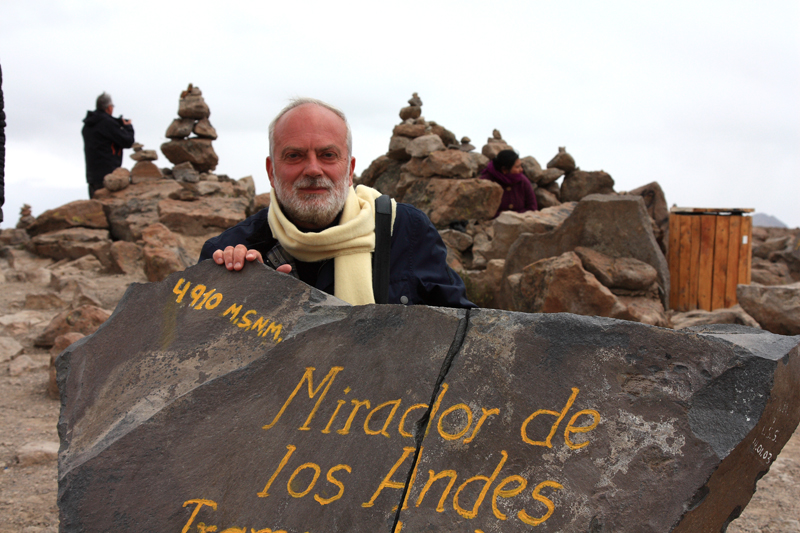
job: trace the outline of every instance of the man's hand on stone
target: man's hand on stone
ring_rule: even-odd
[[[244,245],[240,244],[235,247],[229,246],[222,250],[218,249],[213,253],[212,257],[218,265],[224,265],[230,271],[239,271],[244,267],[245,261],[257,261],[263,264],[263,259],[260,253],[256,250],[252,249],[248,250]]]
[[[255,261],[264,263],[261,253],[253,249],[248,249],[243,245],[240,244],[235,247],[229,246],[223,250],[217,249],[212,256],[213,260],[219,265],[223,265],[230,271],[239,271],[244,267],[245,261]],[[292,269],[291,265],[285,264],[276,268],[277,272],[290,273]]]

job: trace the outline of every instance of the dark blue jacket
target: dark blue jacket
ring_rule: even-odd
[[[446,263],[447,250],[438,232],[424,213],[410,205],[398,203],[391,242],[389,304],[420,304],[432,306],[461,308],[476,307],[466,298],[464,282]],[[258,250],[264,259],[277,242],[270,232],[267,207],[216,237],[208,240],[203,246],[199,260],[210,259],[215,250],[242,244],[251,249]],[[321,263],[315,287],[329,294],[334,294],[334,272],[332,259]]]

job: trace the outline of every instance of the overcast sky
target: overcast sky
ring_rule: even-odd
[[[15,225],[22,202],[31,203],[34,215],[87,195],[81,134],[82,120],[102,90],[111,93],[118,113],[133,120],[137,141],[154,150],[165,141],[164,132],[177,113],[179,93],[191,82],[202,89],[219,137],[214,145],[221,161],[216,171],[237,178],[252,174],[259,193],[270,190],[264,166],[268,123],[291,96],[312,96],[329,101],[347,112],[353,131],[357,174],[386,150],[400,109],[415,90],[423,100],[423,116],[482,146],[495,127],[522,156],[533,155],[543,166],[564,145],[582,169],[610,172],[620,192],[658,180],[670,205],[701,207],[751,207],[798,228],[800,220],[800,2],[597,1],[536,1],[270,2],[173,2],[141,0],[133,3],[89,1],[15,2],[0,2],[0,61],[7,118],[5,228]],[[133,166],[126,150],[123,166]],[[170,165],[161,154],[157,165]]]

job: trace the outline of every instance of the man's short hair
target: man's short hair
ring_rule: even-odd
[[[105,111],[109,105],[113,105],[113,102],[111,96],[104,92],[99,96],[97,97],[96,104],[96,111]]]
[[[269,149],[270,157],[274,159],[273,149],[274,145],[274,131],[277,123],[281,117],[291,110],[302,105],[311,104],[319,106],[329,110],[342,119],[346,127],[346,144],[348,152],[348,163],[352,155],[352,133],[344,112],[332,105],[317,99],[305,97],[293,98],[288,105],[282,109],[279,113],[271,122],[268,129],[269,137]]]

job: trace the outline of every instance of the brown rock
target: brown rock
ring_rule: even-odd
[[[482,257],[486,260],[499,259],[505,259],[511,246],[522,233],[536,234],[551,231],[561,225],[570,215],[577,204],[573,203],[566,204],[537,211],[532,211],[521,213],[510,211],[501,212],[499,216],[487,223],[488,228],[487,234],[491,234],[491,238],[477,239],[473,248],[473,254]]]
[[[115,240],[124,240],[133,242],[141,239],[142,229],[151,224],[158,222],[158,212],[157,207],[160,200],[167,198],[173,193],[182,189],[182,185],[173,180],[160,180],[147,183],[134,184],[123,190],[111,193],[101,198],[111,229],[111,234]]]
[[[419,137],[425,134],[426,125],[422,124],[410,124],[404,122],[394,127],[393,132],[393,136],[401,136],[406,137],[412,139]]]
[[[420,177],[432,177],[434,176],[452,178],[465,179],[474,178],[477,174],[477,162],[468,153],[455,150],[447,150],[445,151],[435,151],[423,159],[417,158],[412,158],[405,166],[405,170]]]
[[[554,182],[546,186],[542,187],[555,196],[559,201],[564,202],[569,201],[561,198],[561,188],[558,183]]]
[[[406,150],[406,149],[411,141],[408,137],[398,136],[393,136],[390,140],[389,148],[386,155],[388,158],[400,161],[408,161],[411,157]]]
[[[154,161],[158,159],[158,153],[154,150],[139,150],[130,155],[130,158],[135,161]]]
[[[187,161],[176,165],[173,169],[173,179],[180,182],[195,183],[199,182],[199,173],[195,169],[191,163]]]
[[[179,105],[178,114],[180,118],[200,119],[208,118],[210,115],[210,111],[202,96],[189,94],[179,100]]]
[[[130,174],[132,183],[139,183],[154,180],[158,180],[163,178],[161,171],[152,161],[143,160],[136,163],[131,170]]]
[[[656,239],[665,255],[668,249],[669,211],[664,193],[658,182],[653,182],[630,191],[628,194],[641,196],[644,200],[646,209],[651,218],[654,222],[654,231]]]
[[[533,183],[538,184],[541,177],[542,169],[539,163],[534,157],[530,156],[525,156],[527,157],[521,158],[521,160],[523,167],[523,171],[527,178]]]
[[[134,243],[125,241],[116,241],[111,244],[110,253],[112,266],[111,271],[127,274],[132,274],[143,269],[142,257],[142,251],[141,247]]]
[[[540,234],[523,234],[513,244],[507,256],[505,277],[522,271],[525,266],[545,258],[558,256],[579,246],[591,248],[611,257],[632,257],[653,266],[658,273],[658,282],[664,307],[668,309],[669,277],[667,262],[654,237],[651,228],[651,220],[644,208],[643,199],[635,196],[590,195],[579,202],[570,216],[558,227],[552,231]]]
[[[537,188],[534,190],[537,200],[537,204],[540,209],[557,206],[561,205],[561,203],[555,195],[546,189],[541,188]]]
[[[80,227],[75,227],[38,235],[31,240],[32,245],[38,255],[58,260],[65,259],[75,259],[89,254],[93,255],[106,267],[110,265],[110,249],[111,243],[108,230],[91,229]]]
[[[766,239],[765,241],[758,244],[754,243],[752,249],[752,256],[758,258],[767,259],[774,252],[783,251],[787,246],[791,238],[790,234]]]
[[[431,133],[439,136],[445,146],[453,145],[457,143],[456,137],[452,132],[441,126],[430,121],[431,129]]]
[[[10,228],[8,229],[0,230],[0,243],[4,246],[16,246],[30,242],[30,237],[28,233],[25,229],[15,228]],[[33,217],[31,217],[34,221]]]
[[[467,250],[473,243],[473,238],[465,232],[447,229],[439,232],[445,245],[460,252]]]
[[[775,286],[737,285],[737,297],[739,305],[760,324],[763,329],[782,335],[800,335],[800,282],[794,284]]]
[[[265,208],[269,207],[271,199],[270,193],[263,193],[255,196],[253,204],[253,214]]]
[[[89,305],[84,305],[75,309],[62,312],[52,319],[44,331],[35,341],[35,346],[49,348],[53,346],[56,338],[61,335],[71,332],[77,332],[85,335],[89,335],[95,332],[99,326],[111,316],[111,312],[101,308]]]
[[[574,252],[567,252],[559,256],[543,259],[527,266],[523,269],[516,287],[512,288],[513,310],[534,313],[553,313],[564,312],[582,315],[630,319],[624,304],[590,273],[583,269],[580,259]]]
[[[176,236],[164,224],[154,224],[143,231],[143,238],[145,245],[143,250],[144,266],[145,273],[149,281],[155,282],[163,280],[171,273],[182,270],[194,263],[184,248],[180,245]]]
[[[586,171],[576,170],[567,174],[564,179],[561,188],[561,201],[579,201],[586,196],[593,194],[614,194],[614,181],[609,174],[603,171],[586,172]]]
[[[446,150],[446,148],[440,137],[434,134],[426,134],[410,141],[406,147],[406,152],[412,157],[423,158],[428,156],[435,151]]]
[[[431,220],[436,227],[443,228],[447,226],[452,222],[470,220],[487,220],[493,217],[499,206],[502,196],[502,187],[490,181],[478,179],[456,180],[433,178],[429,179],[421,178],[410,185],[403,196],[403,201],[411,204],[422,210]]]
[[[51,210],[47,210],[36,218],[36,222],[26,229],[31,236],[65,229],[81,227],[85,228],[104,229],[110,227],[104,211],[102,203],[96,200],[77,200]]]
[[[399,115],[401,120],[416,119],[421,116],[421,106],[408,106],[401,109]]]
[[[218,157],[213,148],[212,141],[208,139],[190,138],[191,139],[173,140],[161,145],[161,151],[170,162],[174,164],[179,164],[187,161],[191,163],[198,172],[204,172],[215,169],[218,163]]]
[[[585,269],[593,274],[604,285],[609,288],[620,288],[635,291],[644,291],[651,287],[657,278],[657,271],[651,265],[630,257],[613,258],[590,248],[579,246],[574,250],[580,258]]]
[[[119,191],[129,186],[131,182],[130,171],[122,167],[116,169],[111,173],[105,176],[103,182],[104,188],[111,192]]]
[[[572,156],[566,152],[565,147],[559,147],[557,155],[547,163],[547,168],[555,168],[560,169],[567,173],[576,170],[575,162]]]
[[[487,262],[486,267],[481,270],[470,270],[458,272],[465,284],[467,298],[481,308],[498,308],[497,296],[501,285],[502,275],[504,268],[504,261],[499,259],[494,259]]]
[[[683,329],[691,327],[715,324],[737,324],[756,328],[760,328],[759,324],[738,305],[728,308],[720,308],[713,311],[697,310],[673,314],[671,320],[673,329]]]
[[[781,285],[790,284],[794,281],[791,276],[791,273],[787,264],[781,261],[773,262],[756,257],[754,257],[752,263],[751,275],[752,283],[763,285]]]
[[[5,363],[13,359],[25,351],[22,345],[12,337],[4,336],[0,336],[0,363]]]
[[[483,146],[481,152],[484,156],[490,160],[493,160],[501,151],[506,150],[513,150],[513,148],[509,145],[504,142],[489,142]]]
[[[626,307],[628,315],[630,315],[629,320],[660,327],[669,327],[669,320],[664,309],[663,305],[659,299],[646,297],[618,296],[620,303]]]
[[[161,201],[158,206],[159,216],[159,221],[173,231],[186,235],[204,235],[212,231],[226,229],[244,220],[250,203],[245,197],[235,198],[203,197],[194,202],[185,202],[168,199]]]
[[[192,131],[199,137],[212,139],[217,139],[217,133],[215,129],[207,118],[203,118],[196,123]]]
[[[565,173],[563,170],[556,168],[549,168],[541,171],[539,178],[538,185],[541,187],[546,187],[561,178]]]
[[[179,118],[173,120],[166,132],[165,137],[172,139],[182,139],[187,137],[192,133],[196,119],[190,118],[185,118],[183,119]]]
[[[58,454],[59,446],[59,442],[30,442],[23,445],[16,453],[16,459],[19,466],[23,467],[47,463],[51,463],[55,464]]]
[[[55,364],[57,357],[67,348],[79,340],[86,336],[78,332],[68,332],[55,338],[53,345],[50,350],[49,377],[47,392],[48,397],[54,400],[58,400],[60,398],[57,380],[57,374]]]
[[[51,292],[46,293],[32,293],[26,295],[24,307],[26,309],[36,309],[40,310],[55,309],[63,309],[67,305],[58,295]]]

